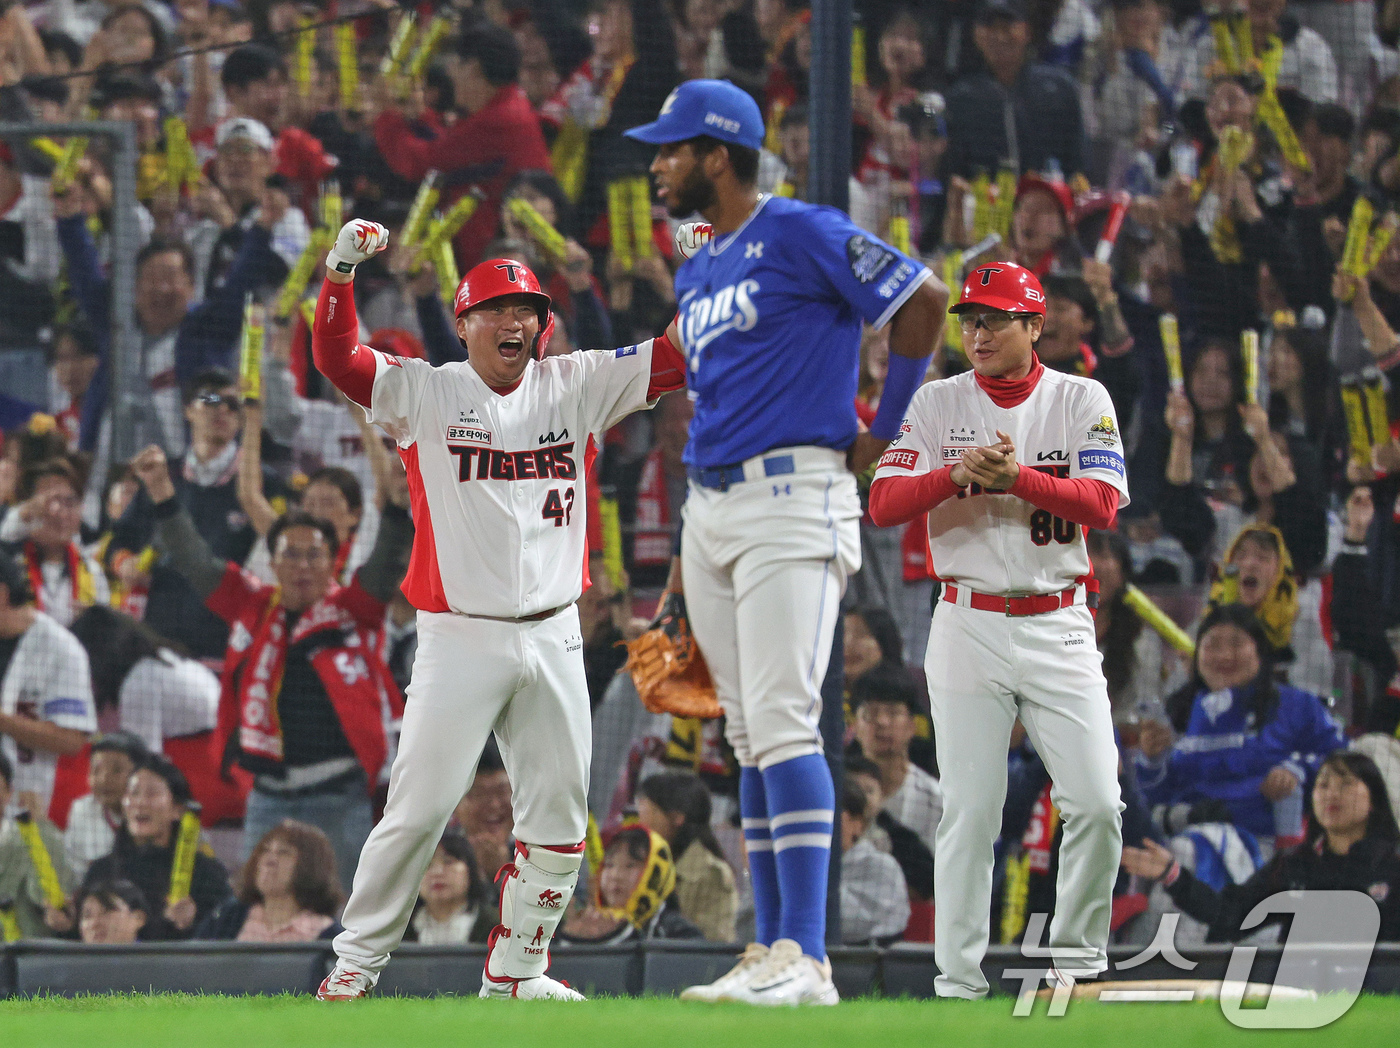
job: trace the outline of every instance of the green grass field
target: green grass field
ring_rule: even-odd
[[[596,1000],[586,1004],[483,1001],[472,999],[377,999],[355,1004],[323,1005],[307,998],[240,998],[170,995],[0,1001],[0,1045],[32,1048],[110,1048],[174,1046],[181,1048],[257,1048],[286,1045],[298,1048],[435,1048],[460,1045],[607,1045],[613,1048],[665,1048],[695,1045],[763,1048],[872,1045],[887,1048],[906,1046],[1080,1048],[1102,1045],[1118,1048],[1184,1048],[1220,1045],[1394,1046],[1400,1026],[1400,998],[1362,997],[1346,1015],[1326,1028],[1308,1031],[1239,1031],[1227,1023],[1216,1004],[1128,1004],[1072,1003],[1065,1018],[1048,1019],[1042,1002],[1028,1019],[1013,1018],[1011,998],[966,1002],[856,1000],[834,1009],[767,1011],[735,1006],[708,1006],[658,998]]]

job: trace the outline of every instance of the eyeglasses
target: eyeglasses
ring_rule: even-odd
[[[274,559],[279,562],[290,563],[303,563],[309,565],[315,565],[329,560],[330,555],[327,549],[318,548],[310,550],[283,549],[277,553]]]
[[[240,410],[241,404],[238,396],[220,394],[212,392],[205,392],[197,395],[195,399],[199,403],[210,407],[223,406],[235,411]]]
[[[978,313],[967,312],[958,315],[959,324],[963,332],[970,333],[981,327],[986,328],[989,332],[996,333],[1003,331],[1014,321],[1023,319],[1036,314],[1014,313],[996,311],[992,312]]]
[[[885,723],[889,724],[898,723],[911,714],[908,707],[901,704],[867,702],[858,707],[856,714],[857,719],[869,723]]]

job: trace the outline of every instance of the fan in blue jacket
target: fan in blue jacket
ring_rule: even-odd
[[[1340,729],[1317,696],[1274,681],[1271,643],[1258,619],[1243,604],[1217,606],[1201,623],[1192,682],[1168,698],[1165,709],[1172,725],[1144,725],[1137,762],[1139,781],[1146,799],[1154,806],[1190,805],[1208,799],[1224,803],[1235,825],[1263,837],[1300,835],[1301,797],[1324,757],[1346,744]],[[1296,818],[1288,813],[1296,806]]]

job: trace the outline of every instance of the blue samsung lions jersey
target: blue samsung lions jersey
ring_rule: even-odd
[[[841,450],[851,445],[857,435],[855,401],[862,320],[882,327],[929,274],[927,268],[854,225],[844,212],[783,198],[763,197],[743,227],[714,241],[680,266],[676,278],[680,333],[689,368],[688,385],[696,404],[685,459],[689,465],[705,468],[734,464],[777,447],[816,445]]]

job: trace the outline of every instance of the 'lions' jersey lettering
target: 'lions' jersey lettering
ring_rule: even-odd
[[[774,448],[811,445],[843,450],[854,441],[858,428],[854,407],[862,320],[882,327],[930,274],[926,267],[855,226],[843,212],[783,198],[763,197],[740,229],[717,238],[680,267],[676,279],[680,334],[688,365],[688,385],[696,407],[685,458],[690,465],[705,467],[734,464]]]

